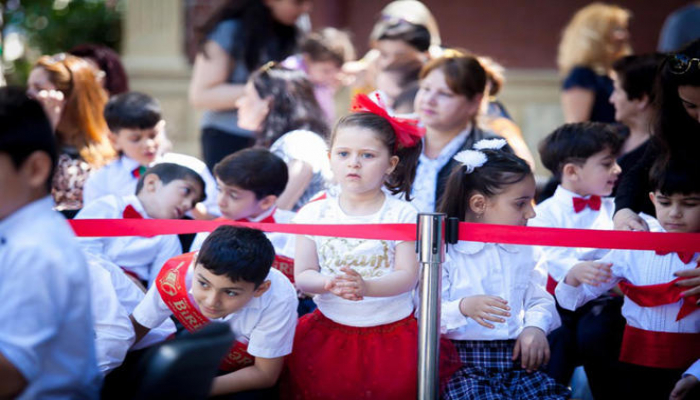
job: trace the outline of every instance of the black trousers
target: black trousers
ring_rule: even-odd
[[[225,157],[239,150],[253,146],[255,142],[254,138],[238,135],[234,133],[230,133],[214,128],[209,127],[202,130],[201,142],[204,161],[207,166],[212,172],[215,165]]]
[[[562,321],[562,326],[552,332],[548,337],[550,346],[551,356],[546,372],[559,383],[568,386],[575,368],[583,364],[593,396],[596,400],[609,399],[619,399],[612,388],[620,387],[620,375],[623,369],[622,363],[618,361],[625,321],[621,314],[622,298],[607,295],[603,295],[573,312],[557,307]]]

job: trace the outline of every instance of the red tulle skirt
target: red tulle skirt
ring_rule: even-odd
[[[281,380],[281,398],[286,399],[323,400],[366,399],[415,399],[417,395],[418,330],[416,318],[411,316],[390,324],[370,327],[352,327],[333,322],[317,310],[299,319],[292,353],[287,359],[287,364]],[[451,375],[461,367],[455,348],[449,340],[441,340],[441,381],[446,383]]]

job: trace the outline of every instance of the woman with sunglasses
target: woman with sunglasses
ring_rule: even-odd
[[[192,106],[205,110],[200,125],[202,129],[201,139],[204,161],[210,169],[225,156],[238,150],[252,145],[255,141],[254,133],[237,126],[236,102],[243,94],[245,83],[252,71],[271,60],[280,61],[295,53],[298,31],[295,25],[298,18],[310,9],[311,0],[229,0],[223,2],[196,31],[195,38],[199,46],[189,90],[189,99]]]
[[[623,176],[618,185],[615,201],[617,210],[614,217],[615,228],[625,230],[648,231],[648,227],[636,212],[652,209],[648,195],[650,191],[648,174],[655,162],[665,165],[672,158],[679,161],[685,161],[700,169],[700,159],[697,155],[700,144],[700,40],[696,40],[677,53],[668,55],[659,68],[656,84],[656,98],[652,140],[645,153],[635,166]]]
[[[115,153],[108,139],[108,128],[103,117],[103,110],[107,100],[107,96],[96,76],[96,71],[86,60],[77,57],[61,53],[53,56],[44,56],[39,59],[32,70],[27,82],[28,94],[41,102],[55,130],[60,152],[57,168],[52,182],[52,194],[56,204],[56,208],[70,216],[82,207],[82,189],[91,171],[103,166],[114,157]]]
[[[236,103],[239,114],[239,126],[257,134],[257,144],[268,148],[287,163],[289,174],[287,186],[276,202],[277,207],[284,210],[297,210],[319,192],[326,188],[326,183],[332,178],[325,139],[329,130],[325,120],[325,116],[316,99],[312,83],[307,78],[303,71],[287,69],[274,62],[270,62],[253,73],[244,88],[244,93]]]

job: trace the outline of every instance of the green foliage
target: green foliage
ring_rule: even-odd
[[[28,47],[23,58],[16,60],[13,65],[8,65],[8,81],[16,83],[25,83],[29,69],[38,55],[53,54],[65,51],[79,44],[86,43],[104,44],[118,51],[122,35],[121,28],[122,8],[125,0],[8,0],[3,10],[5,25],[3,29],[3,38],[9,30],[23,33],[27,40]]]

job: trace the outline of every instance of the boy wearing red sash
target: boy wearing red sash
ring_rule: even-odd
[[[267,223],[289,223],[296,214],[290,211],[277,209],[276,204],[278,197],[285,189],[288,179],[288,172],[286,162],[266,149],[256,148],[242,150],[228,156],[214,166],[214,173],[218,187],[218,206],[224,220]],[[294,248],[293,235],[271,232],[265,234],[274,246],[276,257],[273,266],[281,271],[293,282],[293,260]],[[209,233],[201,232],[195,238],[190,248],[194,251],[199,249]]]
[[[621,370],[616,374],[619,385],[611,398],[698,398],[700,373],[700,311],[697,296],[684,296],[685,288],[676,284],[681,278],[676,277],[677,272],[698,268],[698,254],[690,252],[686,253],[624,250],[613,250],[597,262],[585,262],[574,265],[556,289],[556,296],[562,308],[573,310],[618,284],[625,295],[622,312],[627,321],[620,352]],[[657,165],[651,172],[650,182],[655,191],[649,194],[656,211],[657,219],[646,218],[651,230],[657,232],[700,233],[700,173],[696,165],[676,165],[672,160],[668,166]]]
[[[211,320],[219,320],[229,324],[236,337],[236,341],[219,368],[230,372],[215,378],[211,394],[217,395],[270,388],[276,383],[282,369],[284,357],[291,352],[297,320],[296,308],[298,303],[295,289],[282,273],[271,267],[275,255],[273,246],[264,234],[258,230],[228,226],[220,226],[207,237],[198,253],[188,253],[171,259],[163,266],[154,286],[150,288],[143,301],[136,307],[131,316],[138,340],[152,328],[157,326],[173,314],[190,331],[196,330]]]
[[[76,219],[143,219],[147,218],[160,219],[179,219],[204,198],[204,183],[200,175],[189,168],[174,163],[161,163],[150,168],[140,177],[135,194],[127,196],[105,196],[88,204],[76,215]],[[89,259],[101,261],[106,260],[120,267],[128,274],[150,287],[163,264],[170,258],[182,253],[182,247],[176,235],[160,235],[152,237],[129,236],[121,237],[99,237],[81,238],[80,242]]]

